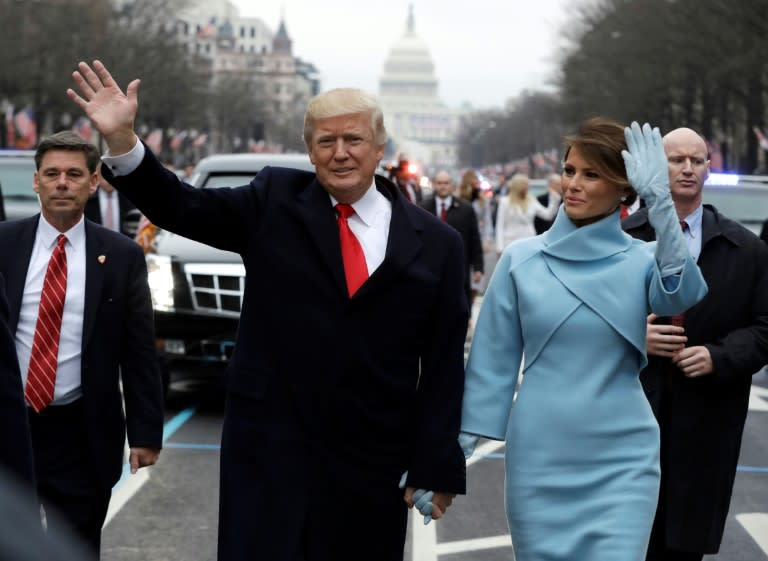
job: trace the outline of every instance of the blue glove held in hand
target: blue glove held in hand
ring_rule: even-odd
[[[479,440],[479,436],[472,434],[461,431],[463,432],[459,432],[458,441],[464,455],[465,459],[470,458],[473,454],[477,444]]]
[[[655,230],[657,239],[656,258],[662,278],[680,273],[689,254],[687,243],[683,237],[669,188],[669,175],[667,159],[659,130],[645,123],[641,129],[637,122],[633,122],[630,127],[624,128],[628,149],[622,152],[629,181],[638,193],[645,201],[648,208],[648,221]],[[669,290],[674,288],[665,284]]]
[[[431,501],[434,494],[432,491],[428,491],[424,489],[416,489],[412,497],[415,507],[424,517],[424,525],[428,525],[432,518],[433,503]],[[407,469],[402,475],[398,485],[400,489],[405,488],[408,474]]]

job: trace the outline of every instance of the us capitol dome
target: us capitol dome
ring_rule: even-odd
[[[406,153],[410,159],[417,159],[428,166],[453,166],[456,162],[456,137],[459,120],[459,112],[446,107],[438,95],[438,80],[435,74],[435,68],[428,46],[415,33],[413,5],[410,5],[405,33],[392,47],[385,62],[379,85],[379,99],[384,111],[385,125],[396,151]]]

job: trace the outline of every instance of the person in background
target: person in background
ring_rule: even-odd
[[[131,472],[156,463],[160,452],[163,426],[162,389],[155,348],[152,305],[147,280],[147,266],[141,249],[130,239],[83,218],[87,199],[97,189],[99,154],[96,147],[73,132],[63,131],[43,139],[36,148],[33,188],[40,198],[41,213],[29,218],[0,223],[0,273],[5,277],[10,313],[9,326],[14,335],[30,425],[37,493],[49,527],[64,524],[73,529],[98,557],[103,526],[112,490],[122,474],[127,429]]]
[[[702,200],[702,189],[710,170],[705,140],[690,128],[677,128],[664,137],[671,197],[691,255],[698,265],[709,286],[709,292],[701,301],[678,316],[654,313],[647,317],[647,339],[648,365],[641,373],[641,380],[661,429],[661,491],[647,561],[700,561],[704,555],[718,553],[727,517],[747,412],[752,376],[768,363],[768,247],[755,235]],[[650,205],[623,220],[623,227],[632,236],[648,242],[657,236],[652,227],[654,208]]]
[[[534,217],[538,216],[548,220],[556,216],[560,202],[556,193],[552,193],[549,199],[549,206],[543,207],[536,198],[528,193],[529,179],[527,175],[518,172],[507,183],[508,191],[505,197],[500,198],[497,211],[495,245],[496,252],[499,256],[510,242],[536,235],[533,223]]]
[[[31,493],[34,489],[34,474],[29,426],[17,356],[13,336],[9,327],[10,313],[6,296],[4,277],[0,273],[0,467],[12,479],[14,484],[24,487]]]
[[[562,198],[561,195],[561,176],[555,172],[547,176],[546,183],[546,192],[536,198],[543,208],[550,208],[551,199],[556,200],[558,206]],[[549,229],[554,221],[554,217],[548,220],[536,214],[534,217],[534,228],[537,235],[542,233]]]
[[[670,199],[664,154],[658,129],[635,123],[626,129],[614,121],[599,117],[584,121],[574,135],[567,136],[562,179],[563,203],[551,228],[542,235],[517,240],[506,247],[494,272],[480,310],[467,365],[460,440],[466,456],[471,455],[479,437],[506,441],[505,491],[507,515],[516,561],[644,560],[659,490],[659,429],[639,382],[639,372],[646,365],[645,320],[648,309],[670,316],[691,306],[706,294],[706,284],[688,252]],[[654,228],[660,235],[657,245],[634,240],[620,229],[619,203],[632,201],[639,193],[650,203]],[[519,395],[514,399],[521,365],[523,374]]]
[[[454,182],[449,172],[440,169],[435,175],[433,179],[434,194],[421,202],[420,206],[457,230],[461,235],[464,247],[465,277],[465,290],[469,307],[471,310],[474,295],[471,288],[471,284],[479,284],[482,280],[484,265],[482,246],[478,226],[477,216],[471,204],[454,195]]]
[[[100,60],[92,67],[82,61],[73,76],[80,93],[68,89],[68,95],[91,119],[108,144],[107,166],[111,181],[158,227],[242,256],[246,267],[243,305],[235,347],[227,372],[226,404],[222,431],[218,555],[219,561],[297,561],[402,561],[409,509],[413,504],[429,520],[441,517],[456,494],[465,492],[465,464],[458,441],[468,310],[463,294],[465,269],[462,242],[457,231],[407,200],[394,183],[374,174],[383,155],[387,136],[382,111],[373,96],[354,88],[333,89],[310,99],[304,119],[304,141],[316,172],[265,167],[247,187],[195,189],[164,168],[135,134],[139,80],[131,81],[124,94]]]
[[[481,188],[481,183],[474,170],[467,170],[462,176],[458,190],[458,197],[470,203],[476,214],[482,247],[483,269],[480,270],[482,274],[478,276],[473,268],[471,273],[470,286],[470,309],[477,294],[484,292],[486,274],[492,269],[493,261],[487,261],[487,255],[493,245],[493,222],[491,206],[491,201],[487,198]]]
[[[132,238],[136,232],[136,220],[137,212],[134,205],[125,197],[118,193],[110,183],[101,175],[101,165],[98,166],[98,187],[96,193],[88,199],[85,209],[85,217],[113,231],[120,232]]]

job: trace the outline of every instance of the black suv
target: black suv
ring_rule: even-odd
[[[160,231],[155,238],[152,252],[147,254],[149,281],[155,312],[155,328],[164,384],[167,390],[172,373],[176,379],[205,375],[221,376],[233,350],[242,301],[245,271],[241,257],[237,254],[216,249],[166,231]],[[266,166],[280,166],[315,171],[308,156],[297,154],[226,154],[209,156],[198,163],[189,180],[194,187],[209,188],[246,185]]]

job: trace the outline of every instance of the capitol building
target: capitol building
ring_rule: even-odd
[[[416,34],[412,4],[409,9],[405,33],[392,47],[385,62],[379,85],[379,99],[384,112],[385,124],[395,151],[406,155],[410,159],[418,160],[428,167],[455,167],[457,147],[456,140],[461,112],[447,107],[438,97],[438,80],[435,75],[435,69],[428,47]]]

